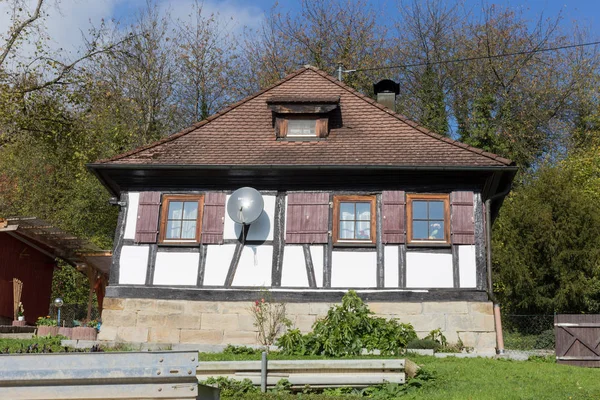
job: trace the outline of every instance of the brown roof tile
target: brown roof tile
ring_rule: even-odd
[[[305,67],[289,75],[272,86],[228,107],[184,130],[159,141],[107,160],[98,161],[105,164],[200,165],[369,165],[394,166],[476,166],[487,167],[513,165],[509,160],[434,133],[398,114],[351,88],[324,72],[313,67]],[[272,112],[267,106],[267,101],[276,98],[316,99],[331,99],[340,97],[341,121],[331,129],[328,137],[324,140],[305,142],[277,140],[274,132]]]

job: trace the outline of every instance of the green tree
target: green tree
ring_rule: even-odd
[[[576,155],[557,166],[543,165],[517,190],[507,198],[494,227],[493,251],[494,257],[493,264],[495,289],[508,313],[527,314],[562,312],[578,313],[583,312],[595,313],[600,312],[600,186],[598,157],[595,165],[576,161]]]

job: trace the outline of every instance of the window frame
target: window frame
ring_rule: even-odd
[[[276,137],[279,139],[294,141],[295,140],[303,141],[310,140],[317,140],[325,138],[328,134],[329,130],[329,116],[320,114],[298,114],[286,113],[277,115],[275,122]],[[314,121],[315,125],[315,135],[289,135],[289,121],[293,120]]]
[[[364,246],[366,245],[371,246],[376,244],[376,195],[333,195],[333,244],[339,246]],[[370,203],[371,216],[370,227],[371,237],[369,240],[363,239],[339,239],[340,223],[340,202],[366,202]]]
[[[160,215],[159,234],[159,238],[158,243],[164,245],[195,245],[201,243],[201,235],[204,200],[204,195],[174,194],[165,194],[162,198]],[[196,220],[196,234],[194,239],[166,239],[166,228],[168,217],[169,205],[171,201],[178,201],[189,202],[196,201],[198,204],[198,212]]]
[[[450,225],[451,225],[450,212],[450,194],[432,194],[410,193],[406,195],[406,242],[410,245],[433,246],[450,246],[451,242]],[[422,201],[420,200],[427,201],[434,200],[443,201],[444,207],[444,240],[430,239],[413,239],[413,201]]]

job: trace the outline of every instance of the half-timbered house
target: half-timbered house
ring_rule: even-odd
[[[270,290],[274,299],[287,302],[288,316],[304,331],[349,289],[355,289],[377,314],[410,322],[421,335],[441,327],[450,341],[462,340],[465,345],[488,351],[496,346],[492,304],[487,293],[486,230],[496,214],[516,170],[511,161],[429,131],[314,67],[306,66],[269,87],[180,132],[152,144],[88,166],[116,198],[120,211],[100,339],[136,342],[223,344],[255,344],[256,336],[248,308],[264,288]],[[231,192],[246,185],[261,191],[265,211],[242,238],[242,227],[229,218],[225,210]],[[394,85],[387,82],[375,88],[383,102],[394,98]]]

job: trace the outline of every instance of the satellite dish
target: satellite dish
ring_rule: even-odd
[[[227,203],[227,211],[230,218],[236,222],[244,225],[248,225],[257,220],[263,212],[264,202],[261,194],[256,189],[249,187],[243,187],[233,192]]]

